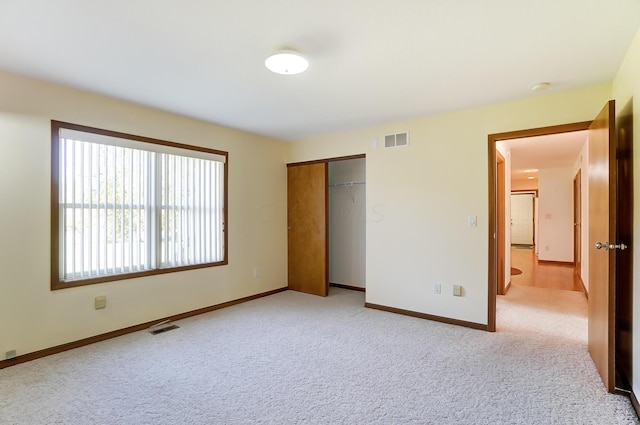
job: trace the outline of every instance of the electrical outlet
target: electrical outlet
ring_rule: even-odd
[[[258,267],[254,267],[253,273],[253,277],[256,278],[258,278],[260,275],[260,269]]]
[[[100,309],[104,309],[106,308],[107,298],[106,296],[96,296],[94,300],[94,306],[96,310]]]
[[[437,283],[433,285],[434,294],[441,294],[441,284]]]
[[[458,297],[462,296],[462,286],[458,285],[453,285],[453,295]]]
[[[17,357],[17,353],[15,349],[10,350],[6,351],[5,355],[5,359],[12,359],[16,357]]]

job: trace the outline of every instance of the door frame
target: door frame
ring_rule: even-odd
[[[488,305],[487,330],[491,332],[496,332],[496,314],[498,258],[498,249],[496,237],[498,222],[497,218],[498,212],[498,201],[505,202],[505,199],[499,200],[497,194],[497,165],[496,142],[534,136],[540,136],[586,130],[593,121],[575,122],[574,123],[492,134],[488,134],[488,202],[489,206],[488,245]]]
[[[506,267],[506,203],[498,203],[496,236],[497,244],[497,265],[498,269],[497,278],[497,295],[505,295],[507,290]],[[505,159],[501,153],[496,151],[497,194],[498,198],[506,198],[506,164]],[[508,284],[510,285],[510,280]]]
[[[582,273],[581,269],[582,263],[582,223],[583,219],[582,214],[582,169],[580,168],[576,173],[573,180],[573,202],[574,224],[574,269],[575,273],[579,279],[583,290],[586,296],[587,292],[582,281]]]

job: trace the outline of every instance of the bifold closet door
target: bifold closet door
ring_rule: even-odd
[[[288,165],[288,194],[287,198],[288,236],[288,285],[289,289],[321,296],[327,296],[329,287],[328,276],[328,167],[327,163],[315,163],[312,164]]]

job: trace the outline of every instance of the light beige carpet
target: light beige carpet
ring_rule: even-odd
[[[586,347],[588,334],[587,307],[587,299],[582,292],[549,289],[526,286],[512,285],[505,296],[499,296],[497,306],[497,325],[499,332],[510,332],[527,334],[531,333],[536,334],[562,337]]]
[[[570,299],[573,295],[537,292],[536,288],[514,289],[499,300],[499,333],[490,333],[363,308],[364,293],[333,288],[327,299],[289,291],[178,322],[181,328],[155,336],[142,331],[0,371],[0,423],[5,424],[387,424],[633,424],[639,423],[627,397],[607,394],[586,351],[584,305],[557,303],[559,298]]]

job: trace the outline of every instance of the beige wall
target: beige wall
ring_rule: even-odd
[[[624,109],[630,101],[633,105],[633,113],[634,141],[633,145],[634,155],[633,165],[634,169],[634,240],[636,244],[640,241],[640,121],[640,32],[639,30],[613,83],[613,92],[616,103],[616,109],[618,113]],[[634,314],[633,327],[634,331],[633,342],[633,390],[636,395],[640,394],[640,260],[640,249],[635,248],[633,252],[634,258],[634,274],[633,295]]]
[[[526,180],[519,179],[517,180],[512,180],[512,184],[511,191],[534,191],[538,189],[538,180]]]
[[[611,85],[606,84],[575,91],[531,97],[525,100],[383,125],[296,142],[291,145],[289,161],[293,162],[363,153],[367,155],[367,172],[366,294],[367,302],[483,324],[487,324],[488,270],[488,134],[591,120],[611,96]],[[381,142],[383,135],[406,130],[410,131],[410,147],[401,149],[384,149]],[[452,297],[452,287],[455,283],[464,286],[464,297]],[[467,227],[467,217],[474,215],[478,217],[478,227]],[[433,294],[433,283],[442,283],[442,295]],[[374,147],[373,138],[380,142]]]
[[[19,355],[126,327],[286,286],[286,161],[287,144],[277,141],[84,92],[0,72],[0,268],[0,359],[9,349],[16,349]],[[49,289],[50,240],[50,119],[65,121],[172,141],[229,151],[229,265],[54,291]],[[107,310],[93,310],[93,297],[106,294],[108,301]],[[253,278],[254,267],[259,268],[259,277]]]

